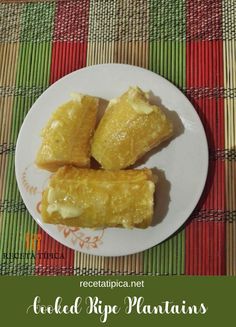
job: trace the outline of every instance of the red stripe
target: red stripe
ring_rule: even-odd
[[[50,83],[54,83],[55,81],[69,73],[85,66],[86,66],[87,43],[88,39],[89,17],[89,0],[82,0],[80,1],[61,2],[57,3],[56,13],[54,25],[53,40],[52,59],[50,79]]]
[[[57,3],[54,26],[50,76],[50,85],[60,78],[71,72],[86,66],[87,45],[88,37],[89,7],[89,1],[85,0],[80,1],[60,2]],[[38,255],[36,257],[36,266],[35,270],[36,274],[46,275],[53,274],[73,274],[74,262],[74,251],[64,246],[56,241],[52,238],[39,227],[38,233],[41,234],[41,247],[37,254],[45,252],[52,256],[54,255],[54,258],[43,258]],[[59,258],[55,258],[56,254]]]
[[[187,227],[186,230],[186,274],[191,275],[225,275],[225,223],[221,221],[211,221],[205,222],[193,220]]]
[[[210,89],[223,87],[223,42],[218,39],[222,38],[221,16],[221,0],[203,1],[204,0],[192,1],[187,1],[187,36],[186,51],[186,83],[187,88],[208,88]],[[186,228],[186,240],[185,244],[186,256],[186,260],[185,273],[191,275],[220,275],[225,274],[225,222],[221,221],[213,221],[205,220],[199,221],[195,220],[190,221]],[[190,99],[197,111],[203,123],[207,136],[210,151],[218,149],[224,149],[224,106],[223,99],[204,97],[198,98],[191,97]],[[197,209],[216,210],[225,210],[225,166],[223,161],[210,161],[208,177],[204,193]]]
[[[53,43],[52,54],[52,59],[50,79],[50,83],[53,83],[62,77],[78,69],[86,66],[87,43],[81,42],[56,41]]]
[[[38,275],[56,275],[54,274],[63,275],[69,275],[73,274],[74,262],[74,251],[64,246],[52,238],[45,232],[40,228],[37,233],[41,235],[41,245],[39,250],[37,250],[36,263],[35,273]]]
[[[53,39],[56,40],[66,41],[75,40],[83,42],[86,42],[88,38],[89,16],[89,12],[90,2],[89,0],[81,0],[79,1],[69,1],[57,3],[54,25]]]
[[[222,39],[222,0],[186,0],[187,17],[186,26],[187,39]]]

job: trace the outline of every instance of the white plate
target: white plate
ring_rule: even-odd
[[[176,231],[187,219],[196,205],[203,190],[207,174],[208,164],[208,148],[205,133],[201,122],[194,108],[185,96],[172,84],[158,75],[147,70],[133,66],[120,64],[106,64],[92,66],[76,71],[64,77],[48,88],[37,100],[33,105],[26,117],[20,131],[16,147],[15,163],[17,180],[20,192],[24,202],[31,215],[36,221],[48,234],[61,243],[71,248],[82,252],[96,255],[113,256],[126,255],[145,250],[163,241]],[[50,174],[45,171],[36,168],[34,164],[36,153],[40,145],[40,132],[57,106],[67,101],[71,92],[76,91],[96,96],[105,99],[110,99],[116,97],[122,93],[130,86],[137,85],[146,91],[151,90],[154,102],[161,103],[169,117],[173,120],[175,127],[175,137],[170,141],[152,152],[139,162],[136,168],[147,167],[158,169],[159,181],[156,194],[156,207],[153,226],[143,230],[138,229],[128,230],[120,228],[110,228],[102,230],[96,230],[73,228],[43,223],[40,214],[40,208],[41,192],[46,185]]]

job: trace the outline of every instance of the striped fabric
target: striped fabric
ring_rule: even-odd
[[[236,0],[129,0],[114,1],[87,0],[71,1],[0,2],[0,206],[0,275],[108,275],[115,274],[128,275],[236,275],[236,75],[235,63],[236,53],[235,45],[236,33]],[[26,114],[39,95],[50,85],[66,74],[86,66],[99,63],[127,63],[146,68],[163,76],[172,82],[184,92],[193,104],[205,127],[209,144],[210,164],[206,186],[200,202],[187,222],[177,233],[161,244],[141,253],[122,257],[98,257],[74,251],[60,244],[46,234],[35,222],[27,211],[18,191],[14,170],[14,153],[18,132]],[[40,250],[29,242],[27,248],[27,235],[40,235]]]

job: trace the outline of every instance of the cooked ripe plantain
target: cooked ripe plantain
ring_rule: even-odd
[[[60,224],[70,226],[94,228],[113,227],[118,227],[133,228],[131,227],[146,228],[151,224],[153,213],[153,198],[155,187],[153,180],[152,171],[148,169],[136,170],[110,171],[86,169],[80,169],[68,166],[59,169],[51,178],[48,187],[43,193],[41,207],[42,218],[45,223]]]
[[[166,116],[158,106],[149,103],[147,94],[137,87],[132,87],[118,98],[111,100],[102,119],[101,120],[95,133],[92,143],[92,155],[101,165],[105,169],[109,169],[116,170],[128,167],[133,164],[141,157],[151,149],[155,147],[172,135],[173,131],[172,123],[168,120]]]
[[[72,100],[58,107],[58,109],[53,113],[46,126],[42,131],[42,143],[36,158],[36,165],[40,168],[54,172],[60,167],[66,165],[73,165],[79,167],[89,167],[90,164],[91,140],[95,127],[98,104],[98,99],[91,96],[74,93],[72,95]]]

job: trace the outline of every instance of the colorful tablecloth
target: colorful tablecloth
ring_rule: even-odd
[[[164,275],[236,275],[236,126],[236,51],[235,47],[236,31],[236,0],[103,0],[79,0],[77,1],[5,2],[0,3],[0,185],[0,275],[95,275],[99,274]],[[174,235],[164,242],[144,252],[122,257],[98,257],[74,251],[58,243],[41,229],[27,211],[17,188],[14,169],[14,153],[18,133],[25,116],[37,97],[50,85],[66,74],[86,66],[100,63],[126,63],[146,68],[163,76],[172,82],[184,92],[191,101],[203,122],[208,139],[210,160],[208,179],[200,202],[185,225]],[[70,237],[71,229],[65,231],[65,237]]]

